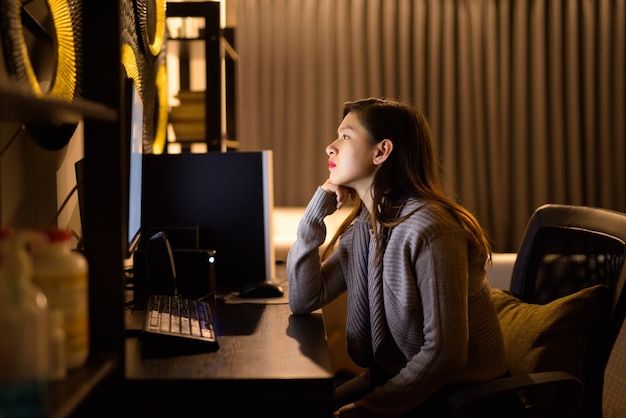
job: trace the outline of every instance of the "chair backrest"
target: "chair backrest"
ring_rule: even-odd
[[[602,395],[604,371],[613,346],[621,328],[626,311],[626,302],[624,294],[624,286],[626,279],[626,214],[600,208],[566,205],[548,204],[538,208],[530,218],[513,269],[510,292],[526,303],[545,304],[583,289],[599,284],[605,285],[608,290],[608,298],[605,311],[592,340],[582,378],[585,388],[584,413],[585,417],[602,417]]]

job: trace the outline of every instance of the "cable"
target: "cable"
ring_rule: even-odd
[[[25,127],[23,123],[9,140],[5,146],[0,151],[0,156],[1,158],[11,145],[17,138],[21,132],[25,130]]]
[[[53,220],[50,222],[49,226],[50,228],[54,227],[61,213],[64,209],[68,203],[71,197],[76,193],[78,189],[78,185],[75,185],[72,189],[68,194],[63,202],[57,211],[57,212]],[[76,235],[72,230],[72,233]]]

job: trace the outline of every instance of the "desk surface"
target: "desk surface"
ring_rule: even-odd
[[[228,405],[229,412],[258,417],[319,417],[331,415],[332,382],[333,373],[321,311],[308,315],[292,315],[288,304],[227,304],[219,297],[214,306],[214,321],[220,347],[216,352],[160,358],[147,358],[141,356],[141,340],[135,335],[126,339],[126,378],[131,391],[129,395],[130,407],[139,416],[182,416],[179,407],[193,405],[197,401],[204,404],[218,401],[221,406]],[[196,409],[190,406],[190,413]]]

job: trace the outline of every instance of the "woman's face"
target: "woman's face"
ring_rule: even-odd
[[[334,184],[354,189],[360,196],[371,187],[377,166],[374,162],[377,151],[376,144],[372,144],[368,133],[355,113],[351,112],[346,115],[338,129],[338,138],[327,147],[326,151],[329,157],[329,179]]]

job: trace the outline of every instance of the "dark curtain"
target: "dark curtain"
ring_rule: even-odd
[[[421,107],[430,119],[445,178],[463,204],[478,216],[498,252],[515,252],[528,219],[535,208],[544,203],[582,204],[626,211],[626,141],[625,0],[238,0],[236,48],[239,54],[238,132],[242,150],[274,149],[275,205],[303,206],[327,175],[325,147],[335,137],[344,101],[373,96],[400,98]]]

